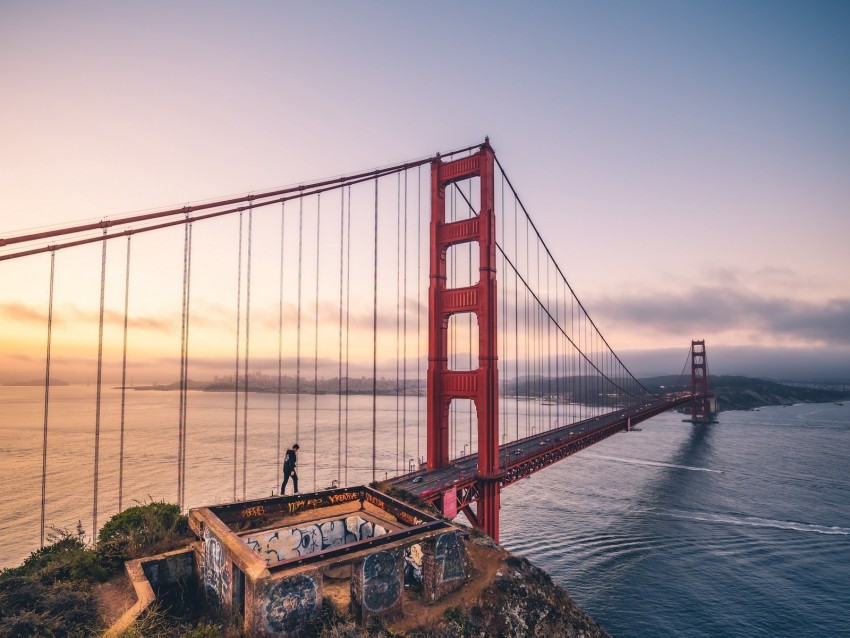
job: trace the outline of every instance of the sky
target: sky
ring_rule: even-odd
[[[711,373],[850,378],[850,4],[840,1],[650,2],[361,2],[3,2],[0,6],[0,64],[5,89],[0,111],[0,236],[249,192],[383,166],[481,142],[486,134],[565,275],[615,350],[637,374],[677,373],[691,339],[705,339]],[[179,290],[162,286],[182,275],[182,230],[134,243],[144,275],[134,273],[131,347],[139,380],[170,382],[179,346]],[[193,377],[217,375],[234,356],[232,341],[219,336],[232,327],[236,223],[233,219],[193,229]],[[0,382],[43,375],[48,257],[0,262]],[[57,254],[55,375],[89,379],[96,350],[100,248],[88,247]],[[273,366],[277,305],[273,238],[279,232],[276,219],[258,216],[254,327],[259,368]],[[107,375],[116,376],[123,311],[123,246],[110,244],[107,290]],[[370,343],[355,339],[355,358],[368,359]],[[370,283],[355,277],[355,293],[368,300]],[[368,304],[355,307],[356,320],[369,324]],[[338,309],[328,300],[321,317],[331,322]],[[320,339],[330,372],[335,349]]]

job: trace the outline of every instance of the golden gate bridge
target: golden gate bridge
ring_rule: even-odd
[[[45,508],[53,487],[48,481],[48,449],[50,445],[52,351],[56,273],[85,245],[100,245],[96,406],[92,432],[92,538],[98,533],[100,469],[105,462],[118,463],[117,508],[123,508],[125,415],[133,285],[143,288],[151,260],[133,260],[134,238],[182,233],[182,271],[168,272],[170,279],[181,281],[178,404],[174,432],[175,500],[186,508],[186,461],[192,427],[189,372],[199,355],[193,337],[203,326],[197,309],[198,251],[236,252],[236,271],[227,287],[217,278],[213,296],[233,303],[235,323],[216,340],[232,343],[232,373],[224,384],[233,395],[232,413],[221,415],[219,428],[231,433],[232,499],[246,501],[249,472],[257,459],[249,458],[251,381],[259,358],[277,360],[270,391],[277,393],[275,460],[280,485],[282,441],[309,440],[313,490],[323,481],[347,486],[349,462],[349,396],[371,394],[371,478],[422,497],[452,519],[461,511],[471,523],[498,541],[500,490],[572,454],[669,409],[689,405],[694,423],[710,419],[708,376],[704,341],[692,341],[681,377],[688,381],[676,392],[656,396],[632,374],[608,342],[575,293],[487,139],[481,144],[377,169],[250,194],[0,238],[0,259],[7,287],[15,280],[15,265],[34,260],[49,259],[49,276],[43,286],[46,300],[40,535],[45,544]],[[107,273],[108,249],[121,243],[123,260],[120,439],[118,459],[101,458],[102,400]],[[270,271],[276,271],[276,349],[265,338],[257,345],[256,307],[259,272],[267,285]],[[335,446],[317,438],[317,395],[330,392],[337,395],[336,467],[318,454]],[[377,396],[396,397],[395,439],[378,428]],[[219,238],[203,246],[194,230],[224,219],[235,220],[224,246]],[[425,394],[425,410],[408,419],[407,397]],[[378,455],[395,445],[395,469],[378,463]],[[282,394],[295,394],[295,412],[281,409]],[[337,373],[330,383],[319,374],[320,362]],[[266,250],[257,264],[256,246],[273,242],[277,250]],[[260,234],[253,227],[261,218],[265,224]],[[425,450],[419,448],[424,426]]]

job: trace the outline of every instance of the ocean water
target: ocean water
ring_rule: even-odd
[[[512,486],[502,492],[501,543],[548,571],[574,599],[616,637],[850,636],[850,405],[822,404],[721,413],[717,424],[693,426],[671,412],[640,424],[640,431],[616,435]],[[231,501],[234,490],[234,425],[238,432],[236,496],[267,496],[277,489],[277,395],[249,394],[247,467],[242,468],[244,403],[235,407],[233,394],[189,392],[186,506]],[[0,568],[17,564],[39,545],[42,453],[43,388],[0,388]],[[94,387],[52,387],[48,435],[46,524],[71,530],[77,522],[91,535],[94,483]],[[300,398],[299,471],[302,491],[328,486],[337,477],[351,485],[372,479],[372,397],[350,397],[348,413],[348,460],[345,464],[345,429],[339,396],[304,396]],[[178,395],[174,392],[129,392],[125,419],[124,506],[153,499],[176,500]],[[403,471],[425,449],[424,400],[380,396],[376,406],[378,429],[377,479]],[[120,391],[104,390],[101,423],[97,519],[102,525],[117,509]],[[282,396],[281,454],[295,439],[295,396]],[[460,409],[456,449],[468,443],[466,412]]]
[[[695,426],[681,421],[681,415],[668,413],[641,424],[641,431],[614,436],[504,491],[502,499],[502,543],[548,571],[580,605],[616,637],[793,637],[850,636],[850,405],[818,404],[721,413],[717,424]]]

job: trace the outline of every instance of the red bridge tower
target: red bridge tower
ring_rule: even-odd
[[[498,430],[498,384],[496,292],[496,232],[494,206],[494,153],[487,139],[478,152],[446,163],[438,156],[432,161],[430,287],[427,443],[429,469],[437,469],[449,463],[449,410],[452,399],[471,399],[476,407],[478,440],[477,493],[477,513],[464,509],[471,522],[497,541],[499,536],[500,480]],[[453,314],[474,313],[478,321],[479,337],[479,358],[477,370],[455,371],[448,368],[448,322]],[[446,264],[447,248],[469,242],[479,242],[479,283],[466,287],[447,289]],[[480,210],[477,216],[464,220],[447,223],[445,219],[445,198],[447,186],[476,176],[480,178]]]
[[[705,352],[705,340],[692,340],[691,351],[692,373],[692,394],[701,396],[693,401],[692,408],[692,422],[707,422],[711,420],[711,405],[708,386],[708,373]]]

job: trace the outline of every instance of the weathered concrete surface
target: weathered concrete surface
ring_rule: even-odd
[[[136,603],[129,609],[111,626],[104,632],[104,638],[115,638],[125,631],[146,608],[152,604],[156,597],[155,590],[165,586],[176,584],[179,580],[193,576],[194,572],[194,551],[190,546],[183,549],[145,558],[128,561],[125,565],[125,569],[136,594]]]

